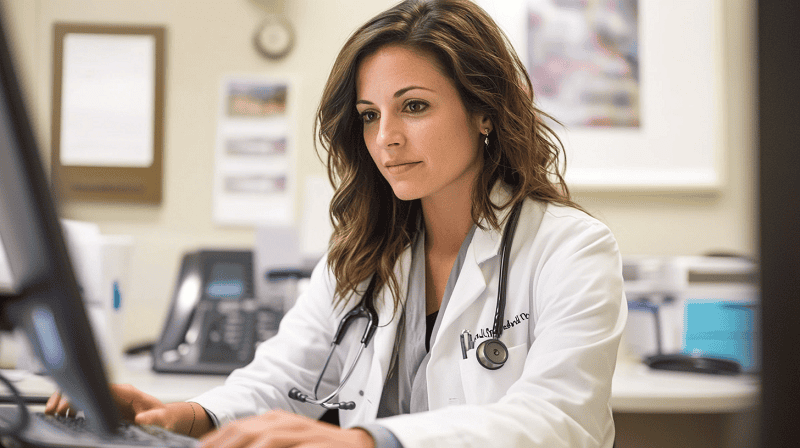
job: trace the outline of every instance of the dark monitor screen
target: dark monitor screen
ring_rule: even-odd
[[[800,438],[800,427],[797,423],[800,415],[800,388],[796,385],[800,366],[800,332],[796,328],[800,315],[800,173],[800,82],[800,40],[796,37],[800,24],[800,9],[785,2],[761,0],[750,9],[756,11],[758,36],[755,50],[758,57],[757,78],[758,114],[753,117],[757,118],[758,131],[759,243],[761,266],[761,324],[762,346],[760,446],[765,448],[798,446]]]
[[[117,427],[118,417],[107,384],[107,379],[68,254],[56,210],[17,79],[7,33],[2,22],[5,18],[0,10],[0,237],[5,248],[12,276],[12,290],[0,291],[0,316],[3,326],[23,329],[36,355],[49,374],[76,407],[82,410],[97,430],[110,433]]]

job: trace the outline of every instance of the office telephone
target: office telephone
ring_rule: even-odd
[[[276,333],[282,313],[281,307],[258,300],[254,295],[253,255],[252,251],[218,250],[201,250],[185,254],[173,295],[169,313],[161,335],[153,350],[153,369],[159,372],[225,374],[250,362],[253,358],[256,346]]]

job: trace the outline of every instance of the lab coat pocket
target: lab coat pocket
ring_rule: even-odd
[[[476,358],[475,349],[470,350],[467,354],[467,358],[459,361],[459,365],[466,404],[485,404],[497,402],[507,391],[511,385],[521,376],[528,350],[527,344],[522,344],[509,348],[508,358],[503,366],[495,370],[490,370],[482,366]]]

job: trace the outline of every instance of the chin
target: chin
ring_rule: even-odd
[[[423,196],[415,189],[405,188],[401,188],[393,187],[393,192],[397,198],[403,201],[409,201],[421,198]]]
[[[400,194],[395,193],[395,196],[402,201],[413,201],[411,200],[419,199],[420,197],[416,195]]]

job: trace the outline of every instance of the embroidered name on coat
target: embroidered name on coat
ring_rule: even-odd
[[[531,314],[522,312],[518,314],[510,319],[507,319],[506,323],[503,326],[503,330],[507,330],[528,320]],[[480,329],[476,332],[475,339],[488,338],[494,337],[494,331],[492,327],[486,327]]]

